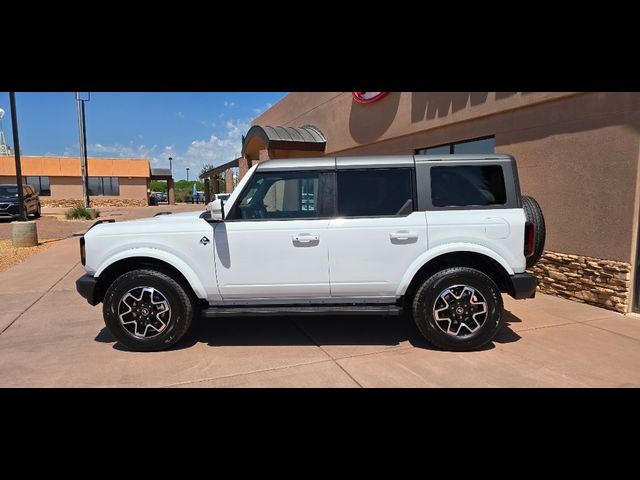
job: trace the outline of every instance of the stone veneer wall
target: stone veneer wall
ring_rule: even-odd
[[[149,205],[146,199],[116,198],[101,198],[91,197],[91,207],[141,207]],[[41,196],[40,200],[42,207],[57,207],[68,208],[82,204],[82,200],[74,199],[46,199]]]
[[[545,251],[539,262],[529,272],[535,275],[538,279],[538,291],[624,313],[628,311],[632,297],[631,290],[631,265],[628,263],[549,251]]]

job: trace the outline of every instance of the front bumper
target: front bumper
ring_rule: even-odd
[[[515,299],[521,299],[534,298],[535,296],[537,284],[537,279],[533,275],[526,273],[522,273],[520,274],[516,274],[509,277],[511,282],[510,295]]]
[[[76,281],[76,288],[79,294],[84,298],[85,298],[90,305],[94,306],[101,302],[97,295],[98,286],[98,282],[96,278],[91,275],[85,274]]]

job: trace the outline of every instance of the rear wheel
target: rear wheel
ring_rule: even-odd
[[[184,288],[175,280],[164,273],[152,270],[141,269],[125,273],[116,279],[107,290],[103,303],[103,313],[106,326],[116,340],[131,350],[140,351],[155,351],[167,349],[179,341],[189,328],[193,317],[193,308],[192,299]]]
[[[413,300],[412,313],[417,327],[428,342],[444,350],[459,351],[475,350],[489,343],[503,325],[503,303],[499,289],[490,277],[475,269],[464,267],[455,267],[443,270],[426,279],[418,289]]]

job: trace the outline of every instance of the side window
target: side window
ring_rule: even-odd
[[[239,199],[235,210],[228,218],[233,219],[245,219],[249,220],[262,219],[285,219],[318,218],[318,208],[319,174],[315,172],[267,172],[255,174],[250,183]]]
[[[498,165],[480,166],[465,165],[467,166],[437,166],[431,168],[431,193],[433,206],[438,207],[483,206],[494,205],[502,205],[506,203],[506,196],[504,176],[502,167]]]
[[[392,169],[342,170],[337,172],[338,202],[338,215],[347,217],[386,216],[400,216],[410,214],[413,210],[412,168],[398,168]]]
[[[39,192],[40,196],[50,196],[51,194],[50,179],[48,176],[43,176],[41,177],[40,178],[40,188]]]

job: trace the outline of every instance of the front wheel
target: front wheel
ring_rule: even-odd
[[[420,332],[430,343],[444,350],[465,351],[478,349],[490,342],[503,325],[503,303],[499,289],[492,279],[480,271],[465,267],[455,267],[443,270],[426,279],[418,289],[413,301],[412,311],[414,320]]]
[[[41,216],[41,205],[38,203],[35,210],[34,214],[34,218],[40,218]]]
[[[193,318],[193,306],[191,298],[183,286],[171,277],[161,272],[143,269],[128,272],[117,278],[108,288],[103,301],[103,312],[105,324],[112,335],[119,343],[134,351],[157,351],[166,349],[177,343],[187,331]]]

